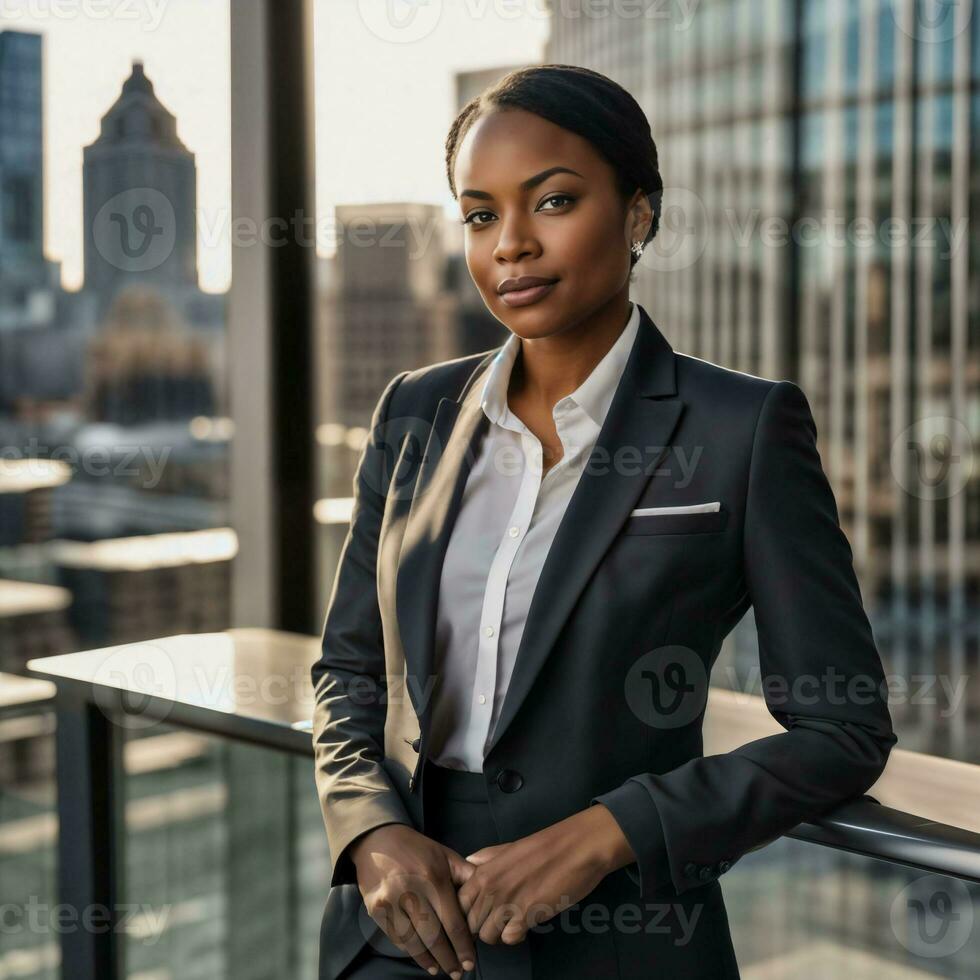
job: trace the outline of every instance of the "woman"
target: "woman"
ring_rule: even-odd
[[[511,332],[499,349],[397,374],[382,393],[355,480],[355,505],[323,631],[322,656],[314,667],[316,780],[334,867],[321,936],[321,978],[412,977],[474,969],[480,977],[735,979],[739,974],[718,878],[743,855],[871,787],[895,742],[878,657],[829,484],[822,470],[809,403],[795,383],[757,378],[675,352],[642,307],[629,301],[630,271],[658,228],[662,184],[649,125],[635,100],[612,80],[581,67],[548,65],[514,71],[463,109],[447,140],[447,174],[464,223],[467,267],[488,308]],[[754,605],[767,705],[785,731],[721,755],[703,756],[701,730],[710,672],[723,639]]]

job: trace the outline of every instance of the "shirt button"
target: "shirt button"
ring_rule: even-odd
[[[485,695],[484,694],[480,694],[478,698],[480,704],[484,704],[487,700]]]
[[[494,635],[494,630],[492,626],[487,626],[485,631],[486,635],[486,636],[491,637]]]
[[[520,528],[517,526],[513,526],[509,529],[509,533],[511,537],[516,537],[520,532]]]

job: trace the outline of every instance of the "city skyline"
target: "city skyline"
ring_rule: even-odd
[[[165,5],[149,3],[117,18],[16,16],[0,13],[0,28],[43,35],[44,67],[45,255],[60,264],[63,287],[77,291],[83,283],[82,150],[99,136],[99,121],[116,99],[134,61],[142,61],[161,101],[177,118],[179,136],[195,155],[198,174],[198,263],[201,289],[215,294],[227,290],[231,280],[231,195],[230,68],[228,0],[171,0]],[[332,213],[335,205],[399,201],[451,206],[453,202],[444,181],[443,145],[452,113],[455,72],[500,63],[536,63],[546,38],[548,21],[525,10],[519,18],[502,17],[489,6],[477,32],[458,29],[463,21],[472,25],[467,8],[447,9],[433,33],[413,44],[387,42],[362,18],[356,0],[339,0],[317,6],[317,219],[319,256],[332,256]],[[378,107],[374,124],[364,127],[364,105]],[[398,145],[398,168],[391,168],[391,145]]]

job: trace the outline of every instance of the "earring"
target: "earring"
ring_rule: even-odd
[[[631,246],[631,250],[635,253],[638,258],[642,255],[644,248],[642,241],[635,241]]]

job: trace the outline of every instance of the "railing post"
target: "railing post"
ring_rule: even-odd
[[[119,928],[121,879],[123,863],[123,731],[95,705],[58,685],[56,730],[58,818],[58,908],[52,912],[51,923],[58,929],[61,949],[61,977],[65,980],[123,980],[124,938]]]

